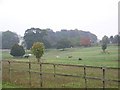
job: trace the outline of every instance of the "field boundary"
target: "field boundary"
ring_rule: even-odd
[[[8,62],[9,68],[9,80],[11,83],[11,77],[12,79],[11,73],[14,71],[18,72],[19,71],[24,72],[28,72],[29,74],[29,87],[31,87],[31,81],[32,83],[31,78],[31,73],[35,73],[39,74],[40,78],[39,86],[42,87],[43,87],[43,74],[48,74],[48,75],[50,74],[54,76],[54,77],[58,76],[73,77],[80,78],[84,79],[85,87],[86,89],[87,87],[87,81],[88,79],[97,80],[101,80],[102,82],[102,84],[103,90],[106,86],[106,81],[111,82],[117,82],[118,84],[119,85],[120,85],[120,81],[118,78],[117,80],[113,79],[106,79],[106,69],[112,69],[119,70],[120,68],[118,67],[119,68],[115,67],[109,67],[95,66],[81,65],[74,65],[64,64],[50,63],[45,63],[31,62],[16,61],[15,61],[6,60],[1,62]],[[66,74],[56,73],[56,69],[57,67],[55,66],[63,66],[78,67],[83,67],[84,71],[84,75],[82,76],[78,75]],[[87,72],[86,69],[89,68],[98,68],[102,70],[102,78],[87,76]],[[11,64],[14,63],[24,63],[28,64],[28,70],[23,70],[11,68]],[[42,65],[46,65],[44,64],[48,65],[52,65],[53,67],[53,73],[43,72],[42,73],[43,69],[42,71]],[[33,64],[39,64],[39,71],[35,71],[31,70],[31,65]]]

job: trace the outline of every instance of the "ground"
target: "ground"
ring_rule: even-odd
[[[88,47],[86,48],[82,47],[72,48],[68,48],[64,51],[62,51],[55,49],[47,49],[45,52],[43,57],[42,58],[43,61],[41,62],[57,63],[66,64],[83,65],[99,66],[112,67],[118,67],[118,47],[114,45],[115,46],[111,45],[113,46],[108,46],[107,51],[107,52],[110,52],[105,54],[101,52],[103,51],[102,50],[101,47]],[[53,76],[48,76],[46,75],[45,81],[48,79],[49,79],[49,81],[45,82],[45,85],[47,85],[47,87],[57,87],[59,86],[55,83],[62,84],[59,87],[80,87],[85,86],[81,83],[80,85],[80,82],[82,82],[84,83],[84,79],[79,81],[78,78],[70,78],[62,77],[62,78],[58,76],[57,79],[54,79]],[[37,62],[37,61],[34,56],[32,56],[29,58],[28,59],[24,58],[15,58],[11,56],[10,55],[8,49],[7,51],[3,51],[3,60],[8,60],[25,61]],[[63,72],[72,74],[73,73],[80,74],[80,72],[83,73],[82,68],[78,68],[62,67],[58,68],[58,72],[63,73]],[[24,82],[25,84],[28,79],[28,77],[25,77],[25,81],[19,80],[18,77],[24,78],[23,77],[22,75],[27,75],[23,73],[16,73],[12,75],[16,78],[12,81],[18,82],[16,83],[20,84]],[[102,74],[101,71],[100,71],[96,69],[88,69],[89,72],[86,74],[92,76],[96,76],[101,77]],[[118,71],[111,70],[106,72],[108,73],[106,74],[107,78],[111,78],[116,79],[118,78]],[[19,69],[23,69],[27,68],[26,65],[22,64],[13,64],[13,67]],[[34,74],[33,73],[34,78],[33,79],[33,87],[37,87],[37,83],[40,81],[36,82],[38,76],[39,79],[39,75],[37,76]],[[45,66],[45,70],[48,72],[52,72],[53,70],[53,66]],[[91,82],[91,87],[95,85],[96,86],[98,86],[103,87],[100,85],[98,85],[102,82],[97,83],[95,82]],[[112,86],[110,82],[107,86],[110,87],[117,87],[117,84],[112,83]],[[34,65],[33,66],[33,70],[37,70],[39,67],[40,66]],[[6,72],[3,73],[5,73],[4,78],[6,82],[7,80],[7,76]],[[51,80],[56,81],[54,82],[52,84],[50,80]],[[4,84],[4,88],[5,87],[6,87],[5,85],[10,85],[8,84]],[[31,53],[28,49],[27,53]],[[71,58],[67,58],[70,56],[72,56]],[[78,60],[80,58],[83,60]],[[7,67],[7,65],[4,66]],[[51,79],[49,78],[51,77]]]

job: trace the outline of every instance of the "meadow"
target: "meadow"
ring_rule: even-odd
[[[107,50],[109,53],[110,54],[106,53],[107,54],[102,53],[101,47],[89,47],[83,48],[85,47],[75,48],[66,48],[66,50],[64,51],[59,50],[55,49],[49,49],[45,50],[45,52],[42,58],[42,62],[47,63],[45,62],[50,63],[66,64],[79,65],[86,65],[95,66],[114,67],[118,67],[118,47],[114,45],[110,46],[108,46]],[[84,79],[69,77],[60,76],[56,76],[56,78],[53,77],[53,75],[44,75],[44,87],[56,87],[54,88],[60,87],[67,88],[65,87],[76,88],[84,88]],[[11,80],[16,84],[25,87],[29,87],[28,84],[28,73],[18,72],[12,72],[12,76],[15,77]],[[62,66],[58,66],[60,67],[57,67],[57,72],[62,73],[74,74],[78,75],[82,75],[83,73],[83,68],[78,68]],[[25,62],[28,61],[33,62],[37,62],[36,58],[33,55],[27,59],[28,58],[16,58],[12,57],[9,53],[9,50],[4,50],[2,56],[3,56],[3,60],[12,60]],[[8,70],[5,69],[8,67],[7,63],[3,63],[3,77],[4,87],[8,87],[6,83],[7,82],[9,81],[8,74]],[[88,71],[87,75],[91,76],[95,76],[100,77],[102,76],[101,70],[96,69],[92,69],[88,68],[87,71]],[[108,70],[106,76],[107,78],[118,79],[118,71],[116,70]],[[39,87],[39,79],[38,81],[39,75],[37,74],[32,73],[32,87]],[[91,82],[89,82],[88,87],[102,87],[101,81],[89,80],[87,80]],[[23,64],[12,64],[12,68],[21,69],[27,69],[28,67],[27,65]],[[45,65],[44,67],[44,71],[49,72],[53,72],[53,66]],[[112,88],[118,87],[118,83],[113,83],[115,82],[109,83],[109,81],[106,85],[106,87],[114,87]],[[32,65],[32,70],[35,71],[39,70],[39,65]],[[28,49],[26,53],[31,53]],[[72,58],[69,58],[67,57],[72,56]],[[78,60],[80,58],[83,60]],[[22,79],[23,78],[25,79]]]
[[[91,47],[83,48],[85,47],[75,48],[68,48],[64,51],[59,50],[55,49],[46,49],[44,54],[42,58],[43,59],[42,62],[56,63],[69,64],[82,65],[80,64],[85,65],[99,66],[118,67],[118,47],[116,46],[108,46],[107,51],[110,53],[108,54],[103,54],[102,51],[101,47]],[[37,61],[34,55],[32,55],[29,59],[21,58],[15,58],[10,55],[8,49],[7,51],[3,51],[2,56],[3,60],[15,60],[20,61],[18,60],[23,61]],[[31,53],[28,49],[26,53]],[[72,58],[67,58],[70,56],[72,56]],[[78,60],[80,58],[83,60]],[[58,56],[60,57],[57,57]]]

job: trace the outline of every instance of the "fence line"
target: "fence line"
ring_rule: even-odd
[[[84,67],[84,65],[76,65],[69,64],[65,64],[51,63],[41,63],[42,64],[54,65],[61,66],[67,66],[80,67]],[[28,63],[29,64],[29,62],[27,60],[26,62],[24,61],[25,62],[21,61],[14,61],[10,60],[12,61],[8,60],[6,60],[2,62],[6,62],[19,63]],[[95,66],[85,65],[87,68],[98,68],[102,69],[103,67],[104,66]],[[107,69],[120,69],[119,67],[105,67]],[[30,62],[30,63],[35,64],[41,64],[39,63],[41,62],[37,63],[39,62]],[[1,61],[0,60],[0,62],[1,62]]]
[[[106,79],[105,76],[106,69],[120,69],[120,68],[110,67],[102,67],[94,66],[80,65],[74,65],[62,64],[48,63],[42,63],[32,62],[28,62],[14,61],[2,61],[4,62],[8,62],[9,66],[9,80],[11,83],[11,71],[17,71],[28,72],[29,74],[29,87],[31,87],[31,73],[35,73],[39,74],[40,78],[39,80],[40,86],[41,87],[43,87],[43,74],[52,74],[55,78],[56,75],[61,76],[76,77],[80,78],[80,77],[84,79],[85,81],[85,87],[87,90],[87,79],[97,80],[101,80],[103,83],[103,90],[105,87],[105,82],[107,81],[111,81],[120,83],[120,80],[116,80]],[[83,67],[84,69],[84,76],[77,75],[67,74],[56,73],[56,66],[64,66],[79,67]],[[86,68],[97,68],[102,69],[103,74],[102,77],[103,78],[93,77],[87,76],[87,73]],[[11,68],[11,63],[25,63],[29,65],[28,68],[30,70],[20,70]],[[42,66],[43,64],[52,65],[53,65],[53,73],[48,73],[42,72]],[[31,64],[39,64],[39,70],[40,68],[39,72],[37,71],[38,72],[31,70]]]

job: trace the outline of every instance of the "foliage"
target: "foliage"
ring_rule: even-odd
[[[106,37],[106,39],[104,38],[105,39],[104,42],[107,42],[108,45],[110,43],[110,44],[117,44],[120,45],[120,34],[118,34],[114,36],[111,36],[109,38],[107,36],[105,36]],[[103,43],[103,40],[102,43]],[[107,39],[107,40],[106,39]]]
[[[71,42],[69,40],[65,39],[60,39],[62,40],[58,41],[56,47],[57,45],[57,49],[63,49],[64,50],[66,48],[70,48],[71,46]]]
[[[10,53],[11,55],[16,57],[21,56],[23,56],[25,54],[25,50],[24,50],[23,46],[17,45],[19,44],[14,44],[11,49]]]
[[[91,41],[89,37],[84,37],[80,39],[80,45],[83,46],[91,46]]]
[[[103,52],[105,52],[105,49],[107,49],[107,45],[108,44],[104,43],[103,42],[102,47]]]
[[[31,50],[32,52],[36,57],[39,63],[40,59],[44,53],[44,44],[39,42],[35,42],[32,47]]]
[[[19,39],[17,34],[13,32],[9,31],[4,31],[6,32],[2,32],[2,48],[5,49],[10,49],[14,44],[19,43]]]
[[[26,43],[27,49],[30,49],[32,46],[34,42],[43,42],[44,38],[43,38],[46,34],[46,30],[44,30],[37,28],[30,28],[32,29],[28,29],[25,31],[24,38],[24,39]]]
[[[107,50],[107,45],[109,42],[109,40],[107,36],[105,35],[102,39],[102,49],[104,53],[105,51],[106,48]]]
[[[110,42],[108,36],[105,35],[102,39],[102,43],[110,44],[108,43]]]
[[[115,35],[113,41],[113,43],[115,43],[119,45],[120,45],[120,35]]]
[[[80,30],[77,29],[73,30],[68,30],[64,29],[60,31],[58,31],[54,34],[56,34],[56,39],[57,37],[58,41],[64,38],[65,39],[69,39],[71,42],[73,46],[80,46],[80,39],[86,37],[90,38],[91,42],[92,42],[96,43],[97,41],[97,36],[89,32],[87,32]]]
[[[54,32],[53,30],[49,29],[44,29],[34,28],[30,28],[32,29],[28,29],[25,31],[24,38],[27,45],[27,49],[30,49],[32,46],[34,42],[40,42],[44,43],[46,49],[47,48],[53,48],[58,46],[58,44],[57,44],[61,39],[65,39],[69,40],[72,44],[72,46],[79,46],[80,44],[80,38],[83,37],[89,36],[90,40],[95,43],[96,43],[97,39],[97,36],[89,32],[87,32],[75,29],[76,30],[70,30],[62,29],[64,30]]]

